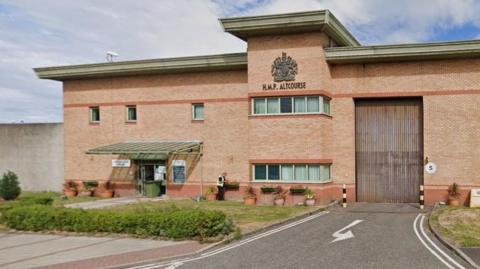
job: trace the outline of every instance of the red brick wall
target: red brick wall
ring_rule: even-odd
[[[227,178],[241,182],[244,188],[251,179],[249,159],[298,159],[307,160],[332,159],[332,183],[309,185],[318,191],[318,197],[322,202],[341,197],[341,184],[348,183],[349,202],[355,200],[355,173],[354,98],[389,96],[424,96],[424,155],[439,166],[435,175],[425,174],[425,198],[428,203],[441,200],[448,185],[456,181],[467,190],[480,184],[478,170],[480,163],[480,59],[445,60],[410,62],[333,65],[326,64],[323,48],[329,38],[320,32],[292,35],[253,37],[248,40],[248,70],[240,71],[138,76],[114,78],[71,80],[64,83],[65,179],[89,180],[93,179],[132,180],[135,176],[135,169],[112,169],[110,160],[118,156],[89,156],[84,153],[89,149],[103,145],[132,140],[204,140],[204,156],[194,166],[185,185],[168,185],[168,194],[173,197],[185,196],[192,197],[199,193],[199,182],[202,177],[205,184],[213,184],[220,173],[227,172]],[[323,93],[331,97],[331,116],[249,117],[250,107],[249,96],[262,94],[262,84],[272,83],[271,64],[283,52],[297,60],[299,71],[295,81],[308,83],[306,89],[272,92],[272,94],[314,94]],[[205,102],[205,121],[191,122],[191,102]],[[138,120],[136,124],[125,124],[125,104],[137,104]],[[88,106],[100,104],[101,110],[101,124],[89,124]],[[243,191],[227,192],[228,199],[241,199]],[[288,197],[288,203],[295,203],[294,198]],[[262,183],[254,183],[258,189]]]

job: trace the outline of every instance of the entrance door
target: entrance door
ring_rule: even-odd
[[[137,185],[138,193],[145,196],[145,186],[146,184],[154,182],[159,185],[160,189],[160,195],[166,194],[166,176],[165,174],[166,170],[163,162],[142,161],[138,163],[138,176]]]
[[[416,203],[419,199],[419,186],[423,179],[423,107],[421,99],[383,99],[379,100],[356,100],[355,104],[356,130],[356,178],[357,200],[363,202],[410,203]]]

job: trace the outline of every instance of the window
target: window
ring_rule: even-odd
[[[315,96],[311,96],[307,97],[307,112],[318,112],[320,111],[319,106],[319,97]]]
[[[330,174],[331,164],[257,164],[253,166],[253,180],[258,181],[302,182],[304,183],[313,182],[311,183],[317,182],[321,183],[330,181]]]
[[[185,183],[186,181],[186,162],[183,160],[175,160],[174,159],[172,168],[173,176],[173,182],[179,184]]]
[[[136,122],[137,120],[137,111],[136,106],[128,106],[126,107],[127,111],[127,122]]]
[[[255,176],[255,180],[266,180],[267,178],[267,166],[265,165],[255,165],[255,170],[254,172]]]
[[[270,114],[274,114],[279,113],[280,109],[279,103],[279,99],[277,98],[267,98],[267,113]]]
[[[98,107],[90,107],[90,122],[95,123],[101,122],[100,121],[100,108]]]
[[[288,97],[282,97],[284,98],[280,98],[280,112],[283,113],[291,113],[292,111],[292,98]]]
[[[268,168],[268,179],[271,180],[279,180],[280,178],[280,166],[278,165],[269,165]]]
[[[254,113],[255,114],[265,114],[265,100],[264,98],[260,99],[257,98],[253,100],[254,108],[253,107]]]
[[[325,114],[330,114],[330,100],[324,100],[324,108],[323,110]]]
[[[305,96],[283,97],[277,97],[255,98],[252,99],[252,109],[253,115],[276,114],[316,114],[321,113],[330,115],[330,100],[326,97],[321,96],[317,95],[318,96]]]
[[[306,98],[304,97],[295,97],[294,100],[294,109],[295,113],[302,113],[306,112]]]
[[[204,104],[202,103],[200,104],[192,104],[192,114],[193,120],[203,120],[204,118]]]

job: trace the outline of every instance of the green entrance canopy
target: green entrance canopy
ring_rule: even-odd
[[[200,152],[202,143],[201,141],[158,141],[154,142],[124,142],[103,146],[88,150],[86,154],[112,154],[125,155],[133,160],[166,160],[169,155],[179,153]]]

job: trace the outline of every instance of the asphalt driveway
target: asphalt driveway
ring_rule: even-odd
[[[468,264],[442,246],[427,229],[427,220],[419,210],[413,206],[402,204],[357,204],[345,209],[339,207],[333,208],[327,213],[322,213],[301,221],[241,240],[232,244],[199,255],[173,261],[160,263],[152,263],[130,268],[144,269],[159,268],[203,268],[207,269],[220,268],[355,268],[471,268]]]

